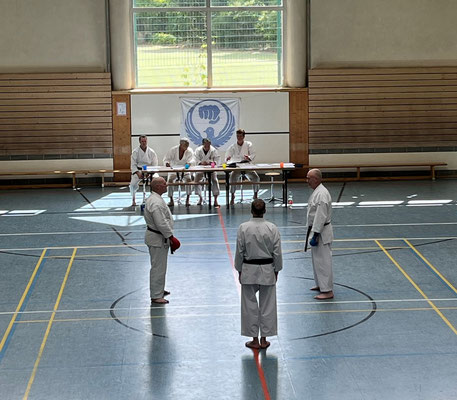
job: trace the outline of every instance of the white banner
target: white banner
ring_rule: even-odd
[[[182,112],[180,137],[188,138],[193,147],[201,145],[204,138],[210,139],[213,146],[218,149],[224,151],[237,140],[235,133],[239,124],[240,102],[240,98],[221,98],[215,99],[193,98],[181,98],[181,108]]]

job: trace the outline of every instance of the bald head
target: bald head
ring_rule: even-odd
[[[322,181],[322,174],[320,170],[318,169],[312,169],[308,171],[307,176],[308,185],[314,190]]]
[[[152,191],[161,195],[166,192],[167,186],[167,184],[164,178],[160,177],[158,177],[152,179],[150,184],[151,188],[151,192]]]

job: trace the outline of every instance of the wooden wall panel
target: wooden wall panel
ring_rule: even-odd
[[[113,93],[112,99],[113,115],[113,169],[130,169],[131,163],[131,96],[127,93]],[[114,180],[118,182],[126,181],[130,181],[130,174],[120,173],[114,173]],[[119,115],[118,110],[118,103],[125,104],[125,115]]]
[[[0,155],[12,156],[73,154],[77,155],[112,154],[112,129],[111,78],[109,73],[48,73],[44,74],[0,74]]]
[[[290,131],[289,142],[290,162],[307,165],[309,164],[308,129],[308,90],[293,91],[289,92],[289,133]],[[295,171],[293,176],[298,177],[305,176],[303,171]]]
[[[457,146],[457,67],[424,67],[420,68],[340,69],[316,69],[309,71],[309,150],[321,150],[367,148],[389,148],[450,147]]]

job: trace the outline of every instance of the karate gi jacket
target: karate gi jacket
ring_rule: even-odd
[[[276,281],[275,272],[279,272],[283,267],[280,235],[277,226],[263,218],[252,218],[248,221],[241,224],[238,230],[235,259],[235,269],[241,273],[241,284],[275,285]],[[273,263],[262,265],[244,263],[243,260],[262,259],[268,258],[273,258]]]
[[[310,237],[314,233],[319,233],[323,244],[328,244],[333,242],[333,230],[331,222],[332,210],[332,200],[329,192],[323,184],[318,185],[308,199],[307,216],[307,224],[312,227]]]
[[[146,151],[143,151],[139,145],[138,147],[133,150],[131,157],[131,170],[133,175],[137,170],[142,170],[143,165],[152,166],[158,166],[158,159],[157,155],[154,150],[149,147],[146,148]]]
[[[230,162],[230,163],[235,162],[239,162],[245,159],[243,156],[248,155],[252,163],[257,155],[256,154],[251,142],[247,141],[244,141],[242,146],[239,146],[237,142],[233,144],[227,149],[226,156],[226,160]],[[227,160],[229,156],[232,159]]]
[[[194,156],[195,162],[198,166],[202,161],[210,162],[208,163],[214,162],[217,164],[221,163],[220,162],[220,156],[217,149],[212,146],[210,146],[210,148],[207,154],[204,153],[203,145],[198,147],[195,151]]]
[[[169,208],[161,196],[157,193],[151,191],[151,195],[147,198],[144,211],[144,218],[147,226],[157,231],[161,232],[161,234],[156,233],[146,229],[145,236],[145,244],[154,247],[160,247],[167,243],[168,246],[168,238],[173,235],[173,218]]]
[[[168,162],[172,166],[184,166],[184,164],[195,165],[194,154],[193,150],[189,146],[184,153],[182,159],[179,159],[179,145],[176,145],[169,150],[166,154],[163,160],[165,166]]]

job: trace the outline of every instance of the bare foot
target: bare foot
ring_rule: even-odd
[[[260,349],[260,345],[257,338],[256,339],[245,343],[245,346],[252,349]]]
[[[158,298],[156,299],[151,299],[151,304],[167,304],[170,302],[164,298]]]
[[[164,297],[170,295],[171,294],[170,291],[164,290],[164,294],[163,295]]]
[[[221,207],[220,206],[215,200],[214,205],[214,207],[217,208]]]
[[[258,198],[258,196],[257,192],[254,192],[254,194],[253,198],[256,199]]]
[[[202,198],[200,198],[200,199],[197,203],[198,206],[202,205]]]
[[[186,201],[186,202],[185,206],[187,207],[191,207],[189,206],[191,205],[189,201]]]
[[[267,341],[266,338],[262,337],[260,343],[260,347],[261,349],[265,349],[269,347],[270,346],[270,342]]]
[[[174,201],[169,201],[168,204],[169,207],[173,207],[174,205]]]
[[[313,298],[320,300],[332,299],[334,296],[333,291],[329,291],[331,292],[325,292],[321,293]]]
[[[317,286],[312,287],[310,290],[315,291],[320,291],[320,288]]]

